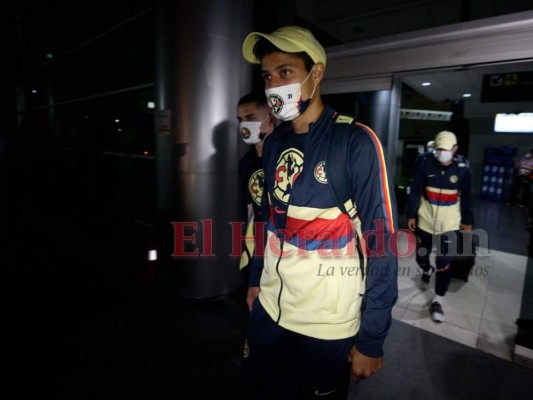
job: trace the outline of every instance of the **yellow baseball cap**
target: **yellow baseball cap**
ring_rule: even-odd
[[[457,139],[454,133],[447,131],[442,131],[436,135],[435,140],[435,149],[439,149],[450,150],[454,147],[453,146],[457,144]]]
[[[249,63],[260,64],[260,60],[256,58],[253,52],[256,43],[262,37],[270,41],[275,46],[282,51],[289,53],[306,52],[315,63],[320,62],[326,65],[326,54],[324,49],[309,30],[296,26],[286,26],[277,29],[270,34],[255,32],[250,33],[243,42],[243,56]]]

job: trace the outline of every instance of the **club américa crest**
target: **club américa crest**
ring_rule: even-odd
[[[283,98],[276,94],[273,94],[269,95],[268,100],[272,109],[275,114],[279,114],[281,111],[283,107],[284,103]]]
[[[283,203],[288,204],[289,197],[295,182],[303,171],[303,154],[300,150],[293,148],[289,148],[281,153],[278,160],[275,175],[273,193],[276,198]]]
[[[322,161],[315,166],[314,171],[314,176],[316,180],[320,183],[325,184],[327,183],[327,179],[325,169],[325,163],[326,162]]]
[[[248,188],[250,195],[252,199],[257,205],[261,205],[261,198],[263,193],[264,183],[264,169],[259,169],[254,172],[251,176],[248,182]]]
[[[246,127],[241,127],[240,134],[243,139],[248,139],[251,135],[251,134],[250,130]]]

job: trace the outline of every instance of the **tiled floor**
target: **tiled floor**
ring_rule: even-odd
[[[516,320],[520,314],[524,281],[528,260],[527,253],[526,210],[518,208],[511,208],[495,203],[477,200],[475,207],[476,211],[476,228],[486,232],[488,240],[481,240],[476,259],[476,263],[467,282],[453,278],[443,305],[447,321],[440,324],[432,321],[429,317],[429,304],[434,295],[433,280],[430,289],[424,291],[419,288],[421,271],[417,267],[414,254],[400,259],[398,276],[399,298],[393,312],[394,318],[430,332],[511,361],[514,353],[514,339],[517,332]]]

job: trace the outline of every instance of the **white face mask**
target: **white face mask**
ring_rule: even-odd
[[[261,127],[264,121],[268,120],[268,116],[262,121],[244,121],[240,122],[239,129],[240,134],[243,141],[247,144],[253,145],[261,142],[264,136],[261,132]]]
[[[445,164],[450,161],[453,157],[453,153],[452,151],[442,150],[437,150],[436,153],[436,157],[438,161],[442,164]]]
[[[292,121],[304,112],[311,100],[316,88],[316,84],[314,87],[310,97],[307,100],[303,101],[301,97],[301,88],[311,74],[314,68],[314,66],[302,83],[295,83],[267,89],[265,91],[269,104],[273,111],[274,116],[278,119],[285,121]]]

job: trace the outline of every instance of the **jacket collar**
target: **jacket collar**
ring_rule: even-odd
[[[325,134],[328,124],[333,123],[335,118],[337,114],[332,108],[327,105],[326,104],[322,113],[317,120],[309,125],[309,130],[307,134],[311,136]],[[281,140],[285,136],[293,132],[290,122],[284,122],[276,128],[276,135],[269,135],[274,136],[271,140]]]

